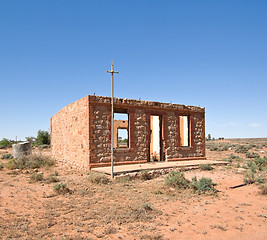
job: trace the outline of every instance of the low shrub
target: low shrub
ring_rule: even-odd
[[[258,158],[261,156],[257,153],[254,152],[250,153],[252,152],[247,152],[246,155],[247,158]]]
[[[3,154],[1,158],[2,159],[11,159],[14,157],[9,153],[7,154]]]
[[[139,173],[141,174],[140,177],[142,180],[148,180],[152,179],[152,175],[150,174],[148,170],[143,170]]]
[[[54,185],[53,190],[58,194],[62,194],[71,193],[71,191],[66,185],[66,183],[58,183]]]
[[[267,166],[267,161],[266,157],[260,158],[261,157],[254,159],[255,164],[256,164],[260,171],[261,170],[263,169],[261,168]]]
[[[248,145],[236,145],[236,147],[235,152],[238,153],[247,153],[250,148]]]
[[[247,165],[248,169],[251,169],[249,170],[253,172],[256,173],[258,169],[256,164],[254,163],[256,162],[254,162],[250,160],[250,161],[247,162]]]
[[[90,172],[88,176],[88,181],[94,184],[108,184],[110,183],[110,179],[104,174],[100,173]]]
[[[44,178],[43,173],[33,173],[30,178],[30,182],[35,182],[42,181]]]
[[[256,180],[256,176],[255,172],[250,169],[250,170],[247,171],[244,176],[243,180],[245,184],[251,184],[255,182]]]
[[[4,149],[8,147],[11,147],[12,143],[11,141],[5,138],[4,137],[1,141],[0,139],[0,143],[1,149]]]
[[[171,171],[166,177],[165,180],[166,185],[176,188],[181,189],[186,189],[190,187],[190,181],[184,177],[184,173],[180,172]]]
[[[43,167],[50,167],[54,165],[54,161],[51,157],[42,155],[34,154],[30,155],[24,155],[17,159],[13,159],[9,160],[6,164],[6,167],[11,170],[14,169],[33,169]]]
[[[256,182],[261,184],[265,182],[265,179],[261,176],[257,176],[255,180]]]
[[[242,159],[240,157],[231,153],[229,156],[229,159],[236,160]]]
[[[191,182],[187,179],[184,177],[184,173],[171,171],[166,177],[165,180],[165,184],[169,186],[174,187],[178,189],[187,189],[191,188],[194,192],[202,193],[206,193],[209,192],[213,193],[217,192],[217,190],[213,187],[217,185],[216,183],[212,182],[212,179],[203,177],[198,180],[197,179],[196,177],[193,177]]]
[[[160,195],[162,195],[164,193],[160,190],[159,190],[155,192],[155,194]]]
[[[12,159],[8,161],[5,165],[6,168],[10,170],[19,169],[19,167],[16,161],[16,159]]]
[[[231,147],[232,149],[233,145],[229,143],[212,143],[208,142],[210,143],[206,143],[207,150],[208,148],[211,151],[228,151]]]
[[[219,147],[218,149],[218,146],[214,145],[215,146],[210,146],[208,149],[211,151],[218,151]]]
[[[212,164],[201,164],[200,167],[202,170],[207,171],[205,170],[209,171],[215,169],[210,165]]]
[[[195,176],[194,178],[192,178],[191,186],[194,191],[206,193],[207,192],[217,192],[217,190],[213,187],[217,185],[216,183],[212,182],[212,179],[203,177],[198,180],[197,179]]]
[[[153,210],[152,206],[148,203],[144,203],[143,205],[142,203],[142,208],[147,211],[149,211]]]
[[[1,171],[4,167],[4,165],[2,164],[0,164],[0,169]]]
[[[59,178],[58,178],[55,176],[51,174],[46,180],[46,183],[55,183],[60,181]]]

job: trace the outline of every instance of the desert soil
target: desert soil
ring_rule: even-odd
[[[58,195],[53,190],[54,183],[39,182],[30,183],[31,170],[29,173],[3,168],[0,172],[0,235],[2,239],[152,239],[248,239],[267,239],[267,195],[262,195],[258,185],[253,184],[233,189],[229,187],[243,183],[243,175],[244,169],[238,166],[235,161],[226,166],[217,166],[211,171],[204,171],[200,169],[196,169],[184,172],[188,180],[195,176],[200,177],[209,177],[217,184],[216,189],[220,191],[216,194],[199,194],[193,193],[189,190],[177,190],[164,185],[164,175],[147,181],[137,180],[116,181],[106,185],[89,183],[87,174],[58,164],[49,169],[38,169],[47,177],[56,171],[61,182],[65,182],[72,191],[71,194]],[[223,160],[233,153],[245,159],[245,154],[236,154],[231,150],[219,152],[207,150],[207,158],[213,160]],[[258,153],[262,156],[266,155],[267,147],[252,150]],[[0,150],[0,156],[7,151],[12,151],[8,150]],[[41,154],[48,154],[48,150],[44,150]],[[4,164],[7,160],[0,160]]]

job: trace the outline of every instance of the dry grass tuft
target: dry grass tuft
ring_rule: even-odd
[[[36,182],[42,181],[44,178],[43,173],[33,173],[30,178],[30,181],[31,183]]]
[[[55,162],[51,157],[38,154],[33,154],[31,155],[25,155],[17,159],[13,159],[9,160],[6,164],[6,168],[11,169],[9,170],[18,169],[33,169],[43,167],[49,167],[53,166]]]
[[[104,174],[92,172],[91,171],[88,175],[88,180],[90,183],[97,184],[109,184],[111,182],[109,178]]]

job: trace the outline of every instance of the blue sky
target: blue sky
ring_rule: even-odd
[[[27,136],[36,136],[38,129],[49,130],[50,117],[65,106],[89,94],[111,96],[110,76],[106,72],[110,67],[112,59],[119,74],[115,76],[115,96],[120,97],[201,106],[206,108],[206,133],[216,137],[267,137],[267,93],[267,1],[227,0],[219,1],[205,1],[195,0],[175,1],[165,0],[105,1],[31,0],[0,0],[0,98],[1,102],[0,119],[0,138],[23,139]]]

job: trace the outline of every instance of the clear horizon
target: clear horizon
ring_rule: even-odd
[[[111,68],[111,61],[114,60],[114,70],[120,72],[115,76],[115,97],[174,103],[205,107],[206,111],[206,134],[216,138],[267,138],[267,96],[266,92],[267,86],[267,1],[229,1],[195,1],[155,1],[149,0],[132,2],[128,1],[66,1],[1,0],[0,5],[0,66],[1,100],[0,139],[5,138],[15,140],[16,136],[21,140],[29,136],[36,136],[38,130],[49,130],[51,117],[64,107],[87,95],[111,96],[111,75],[105,72]]]

